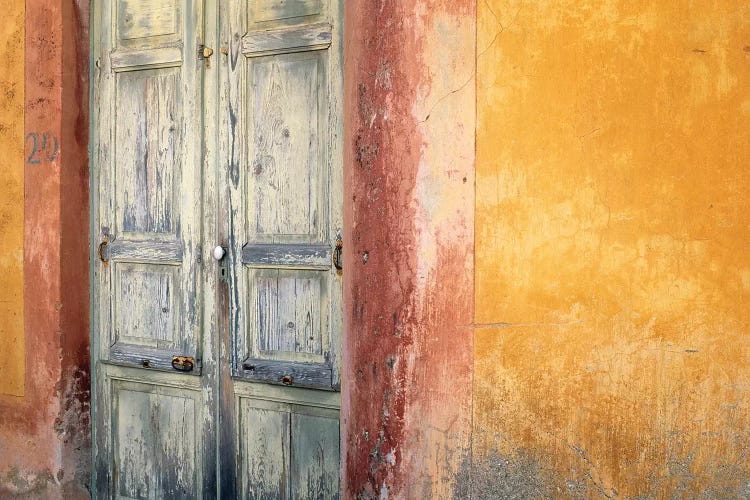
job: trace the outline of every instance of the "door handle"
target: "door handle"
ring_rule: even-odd
[[[339,239],[336,243],[336,246],[333,253],[333,264],[337,271],[343,271],[342,251],[343,253],[343,241]]]
[[[217,246],[213,249],[212,254],[213,258],[218,262],[222,260],[225,255],[226,251],[221,245]]]

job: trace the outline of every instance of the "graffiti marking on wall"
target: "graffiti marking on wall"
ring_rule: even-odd
[[[26,163],[32,165],[38,165],[44,163],[52,163],[56,161],[59,155],[59,139],[50,132],[39,133],[37,132],[31,132],[26,135],[25,142],[28,151],[30,149],[29,153],[26,157]]]

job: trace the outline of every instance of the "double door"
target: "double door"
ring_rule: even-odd
[[[98,498],[335,498],[339,491],[339,433],[342,260],[341,55],[343,1],[337,0],[97,0],[93,1],[92,218],[92,333],[95,490]]]

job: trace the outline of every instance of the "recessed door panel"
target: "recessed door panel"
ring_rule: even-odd
[[[248,118],[251,126],[249,133],[250,151],[247,216],[250,231],[257,241],[315,241],[320,239],[320,225],[326,221],[324,161],[321,131],[324,127],[323,113],[325,109],[325,78],[320,54],[314,52],[276,55],[249,60],[250,78]]]
[[[259,25],[266,27],[270,24],[284,24],[307,23],[312,22],[312,18],[319,17],[324,11],[324,0],[243,0],[247,3],[248,17],[250,25]]]
[[[118,215],[117,222],[123,233],[154,233],[158,235],[168,234],[174,237],[180,210],[176,189],[180,185],[182,165],[182,115],[180,69],[175,68],[123,72],[116,75],[115,141],[115,177]]]
[[[138,47],[151,47],[173,42],[179,41],[182,30],[181,22],[182,2],[174,0],[115,0],[116,6],[114,13],[116,17],[116,38],[118,46],[131,48]]]
[[[334,499],[339,497],[339,427],[338,410],[295,402],[270,401],[265,399],[240,397],[238,401],[239,423],[238,443],[241,459],[237,469],[240,477],[238,496],[244,498]]]
[[[187,394],[163,387],[117,381],[113,383],[113,433],[115,443],[112,467],[115,480],[116,496],[120,498],[149,499],[159,498],[170,499],[193,499],[198,483],[198,472],[195,467],[200,444],[196,437],[199,398],[197,394]]]
[[[115,342],[159,348],[178,348],[181,344],[180,333],[176,328],[180,312],[178,308],[180,296],[177,266],[163,266],[143,264],[117,263],[115,272],[116,280],[115,286],[116,292],[114,304],[115,318]]]
[[[291,498],[300,499],[324,499],[337,498],[339,494],[339,480],[340,452],[339,419],[328,416],[293,413],[291,417],[291,434],[292,438],[291,463]]]
[[[241,457],[240,466],[244,480],[241,486],[241,498],[259,499],[270,498],[288,498],[289,454],[289,413],[273,409],[252,407],[244,398],[240,404],[240,415]]]

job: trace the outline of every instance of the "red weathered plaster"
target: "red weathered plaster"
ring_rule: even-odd
[[[344,450],[343,487],[346,498],[417,497],[449,492],[468,445],[471,407],[473,284],[473,155],[462,146],[444,148],[456,139],[450,132],[429,126],[429,119],[467,119],[465,125],[473,138],[473,107],[462,117],[431,117],[431,109],[463,86],[473,95],[472,75],[456,74],[450,52],[466,49],[439,38],[436,20],[450,19],[457,23],[463,18],[473,27],[474,11],[469,2],[379,1],[352,0],[346,4],[345,85],[345,226],[348,230],[345,252],[345,343],[342,418]],[[452,190],[461,201],[455,213],[441,221],[431,220],[442,200],[433,191]],[[429,153],[437,148],[457,154],[437,160]],[[451,82],[445,97],[433,91],[444,91],[445,81]]]
[[[0,453],[0,494],[21,494],[49,498],[85,498],[89,459],[88,438],[88,338],[88,169],[87,154],[88,132],[88,66],[88,3],[71,0],[27,0],[25,26],[26,36],[26,90],[25,133],[47,134],[50,141],[57,139],[59,146],[58,156],[35,165],[27,164],[25,174],[25,240],[24,257],[25,331],[27,346],[26,396],[22,398],[0,397],[0,444],[14,453]]]

